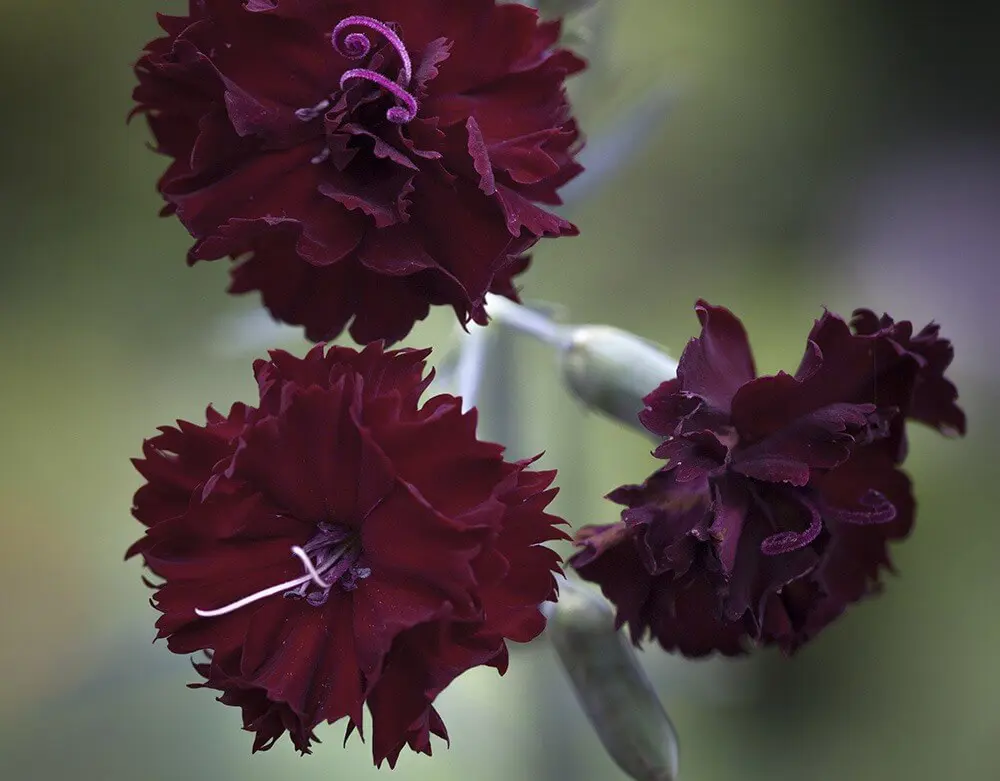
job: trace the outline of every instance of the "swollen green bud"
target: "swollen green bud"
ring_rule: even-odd
[[[569,344],[562,351],[562,367],[565,381],[570,390],[585,404],[629,425],[642,429],[637,416],[644,406],[642,399],[663,382],[676,376],[677,364],[657,345],[632,333],[608,326],[588,325],[571,328]]]
[[[563,325],[552,320],[548,315],[495,295],[488,295],[487,303],[492,318],[506,326],[534,337],[558,350],[565,383],[571,392],[586,405],[646,433],[637,416],[644,407],[643,398],[663,382],[676,376],[677,364],[659,345],[627,331],[604,325]]]
[[[673,781],[677,778],[679,749],[676,732],[625,636],[615,629],[612,609],[599,595],[569,581],[561,583],[559,602],[543,606],[549,618],[547,633],[569,677],[579,701],[608,753],[622,770],[637,781]]]

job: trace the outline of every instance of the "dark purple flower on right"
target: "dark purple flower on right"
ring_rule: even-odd
[[[912,324],[858,309],[849,324],[828,311],[813,325],[797,372],[758,377],[744,327],[730,311],[700,301],[696,308],[703,331],[684,348],[675,379],[665,382],[647,396],[640,420],[650,432],[665,439],[653,453],[668,462],[641,484],[618,487],[607,498],[625,507],[620,523],[583,528],[578,537],[579,551],[570,562],[582,577],[598,584],[616,607],[618,625],[627,624],[637,645],[648,631],[663,647],[690,656],[745,653],[754,645],[776,645],[791,654],[841,614],[848,605],[881,589],[881,569],[892,569],[887,543],[907,537],[913,525],[915,505],[908,477],[898,468],[906,453],[906,421],[915,419],[948,435],[964,434],[966,422],[953,384],[943,376],[953,357],[952,347],[933,322],[915,334]]]

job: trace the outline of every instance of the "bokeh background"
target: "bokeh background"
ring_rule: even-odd
[[[894,555],[899,569],[883,596],[857,607],[791,661],[766,651],[744,661],[684,661],[650,648],[642,657],[681,734],[683,779],[837,780],[1000,779],[1000,699],[996,488],[1000,343],[994,310],[1000,284],[1000,114],[995,14],[975,4],[908,2],[605,0],[575,20],[595,67],[573,87],[599,175],[570,193],[582,237],[542,245],[523,284],[531,298],[558,303],[574,320],[613,323],[680,350],[698,326],[691,305],[702,296],[743,316],[764,372],[796,366],[808,327],[824,305],[844,313],[864,305],[919,322],[937,319],[958,349],[953,371],[972,425],[968,438],[952,442],[918,431],[908,463],[920,502],[916,532]],[[154,614],[136,562],[122,563],[123,550],[141,531],[128,512],[139,478],[128,463],[158,424],[201,415],[205,404],[252,398],[251,360],[272,346],[303,348],[295,333],[262,327],[254,299],[225,296],[226,263],[183,265],[188,238],[177,221],[159,219],[155,180],[165,163],[147,149],[144,123],[124,124],[133,80],[130,66],[156,30],[153,11],[179,11],[178,0],[0,2],[0,233],[5,245],[0,270],[0,518],[0,778],[14,780],[375,779],[369,748],[356,740],[341,749],[342,726],[321,728],[325,742],[312,757],[298,758],[287,741],[254,757],[236,712],[183,685],[196,677],[186,660],[152,644]],[[578,709],[545,640],[518,649],[507,677],[477,671],[461,677],[439,700],[453,743],[436,745],[434,758],[404,754],[394,774],[400,779],[622,779]],[[549,352],[519,337],[509,342],[507,379],[484,398],[484,429],[506,438],[517,455],[545,449],[544,465],[561,471],[558,510],[577,525],[614,519],[602,492],[643,477],[653,465],[647,440],[583,410],[560,388]],[[452,323],[445,315],[418,327],[410,342],[448,347]]]

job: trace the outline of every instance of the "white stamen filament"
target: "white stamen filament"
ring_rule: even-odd
[[[256,601],[300,586],[310,581],[325,589],[332,587],[322,579],[306,553],[301,547],[296,545],[291,547],[291,552],[301,560],[308,574],[299,577],[261,590],[222,607],[210,610],[204,610],[195,608],[194,612],[201,617],[216,617],[230,613]]]
[[[323,580],[305,551],[299,546],[292,546],[290,551],[300,559],[312,580],[320,587],[326,589],[331,588],[333,584],[328,584]]]

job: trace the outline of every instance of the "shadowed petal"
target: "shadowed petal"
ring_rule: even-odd
[[[726,310],[698,302],[702,332],[683,352],[677,376],[648,394],[640,420],[649,431],[664,438],[653,454],[668,462],[640,485],[623,485],[606,497],[625,506],[618,525],[584,528],[576,538],[581,550],[569,561],[583,578],[598,583],[637,644],[647,630],[664,648],[691,656],[746,653],[753,645],[775,645],[792,654],[843,613],[849,604],[881,590],[882,569],[892,569],[887,543],[907,537],[913,524],[914,506],[908,478],[897,468],[906,453],[906,420],[917,419],[947,433],[964,432],[965,416],[955,404],[957,391],[943,375],[952,358],[951,346],[931,324],[914,337],[912,324],[859,309],[850,325],[828,311],[814,324],[798,372],[756,378],[742,325]]]
[[[703,329],[700,337],[691,340],[683,352],[678,367],[677,376],[686,392],[701,397],[712,407],[728,412],[733,397],[738,389],[756,376],[753,358],[745,330],[739,320],[728,310],[699,301],[696,310]]]

